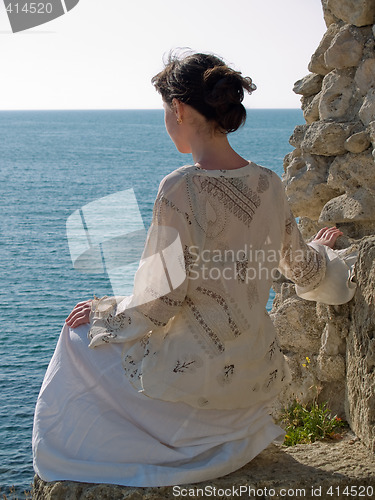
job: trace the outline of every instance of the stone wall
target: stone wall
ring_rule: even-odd
[[[307,241],[322,227],[335,225],[345,234],[337,240],[336,248],[359,249],[360,255],[356,266],[358,286],[355,298],[349,303],[341,306],[332,306],[306,301],[296,296],[293,284],[282,277],[275,285],[276,295],[272,315],[280,336],[281,344],[290,364],[294,381],[279,400],[280,407],[296,396],[306,402],[317,396],[319,401],[327,401],[334,412],[348,420],[357,434],[375,451],[374,425],[375,421],[375,380],[374,279],[370,285],[366,278],[374,273],[375,240],[366,238],[375,233],[375,52],[375,0],[322,0],[323,10],[327,30],[308,67],[310,73],[295,84],[294,91],[301,96],[302,109],[306,123],[296,127],[290,141],[295,148],[285,159],[283,176],[287,193],[294,215],[299,218],[299,227]]]
[[[346,378],[346,416],[353,430],[375,454],[375,236],[362,239],[356,270],[358,288],[350,308],[351,320],[347,340],[347,348],[346,359],[347,363]]]

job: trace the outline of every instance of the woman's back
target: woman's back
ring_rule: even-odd
[[[289,374],[276,338],[276,332],[266,310],[270,287],[277,274],[277,269],[284,261],[286,274],[298,275],[299,284],[311,287],[324,276],[324,261],[301,238],[287,203],[281,181],[272,171],[251,162],[236,170],[207,171],[195,166],[186,166],[176,170],[162,181],[155,204],[153,220],[142,261],[135,279],[135,294],[131,300],[126,299],[126,306],[118,305],[114,327],[110,326],[110,317],[115,309],[108,311],[93,323],[101,324],[92,335],[92,346],[98,345],[104,335],[106,341],[109,334],[118,336],[116,341],[129,339],[135,342],[125,352],[123,361],[126,375],[137,390],[152,398],[184,402],[198,408],[225,409],[245,408],[265,400],[279,393]],[[117,326],[122,307],[127,320],[123,331]],[[132,327],[139,324],[140,315],[145,320],[142,329]],[[170,253],[172,239],[179,242]],[[163,283],[168,282],[171,286],[166,294]],[[299,251],[299,261],[292,258]],[[170,230],[177,236],[170,239]]]
[[[138,309],[161,326],[127,353],[124,362],[125,369],[136,388],[149,396],[171,401],[183,401],[198,407],[228,409],[247,407],[280,392],[281,384],[288,378],[283,356],[277,344],[275,331],[266,311],[269,290],[279,262],[283,236],[284,214],[276,209],[283,200],[279,181],[271,171],[250,162],[241,169],[222,171],[206,171],[194,166],[182,167],[164,180],[159,191],[154,216],[154,224],[173,225],[180,235],[187,277],[185,285],[177,287],[167,295],[145,304]]]

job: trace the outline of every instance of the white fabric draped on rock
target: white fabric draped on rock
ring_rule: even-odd
[[[212,479],[234,471],[247,463],[275,439],[284,436],[283,431],[275,424],[270,416],[266,402],[247,409],[227,410],[215,410],[197,409],[183,403],[173,403],[151,399],[134,390],[125,375],[121,362],[122,344],[109,344],[100,349],[92,350],[88,348],[88,324],[73,330],[64,325],[53,357],[47,371],[36,407],[33,436],[34,470],[44,481],[67,480],[84,482],[117,484],[128,486],[159,486],[181,484]]]

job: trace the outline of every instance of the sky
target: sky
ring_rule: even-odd
[[[308,64],[326,29],[320,0],[80,0],[78,5],[61,17],[40,26],[17,33],[12,33],[3,1],[0,5],[0,57],[1,65],[0,94],[0,110],[35,109],[161,109],[161,99],[150,83],[151,77],[163,68],[163,57],[173,48],[188,47],[195,51],[216,53],[235,69],[252,78],[259,89],[243,101],[247,108],[300,108],[300,97],[292,92],[294,82],[308,74]]]

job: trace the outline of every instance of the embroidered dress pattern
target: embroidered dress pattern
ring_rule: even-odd
[[[236,263],[236,270],[237,278],[240,282],[245,283],[246,275],[248,267],[249,261],[246,257],[241,260],[237,260]]]
[[[122,329],[127,326],[131,325],[132,320],[128,312],[124,312],[116,314],[114,310],[108,316],[105,321],[108,327],[109,331],[115,332],[114,331]]]
[[[137,308],[138,311],[143,313],[155,326],[165,326],[173,315],[174,317],[174,312],[179,310],[183,303],[184,302],[174,296],[179,296],[179,292],[173,292],[169,295],[159,296],[157,292],[149,287],[145,290],[152,296],[157,297],[156,299],[140,305]]]
[[[290,211],[285,223],[285,233],[286,237],[282,249],[282,258],[289,272],[287,277],[297,284],[302,287],[313,287],[318,284],[325,272],[326,262],[323,256],[306,245],[305,245],[294,218]],[[298,240],[298,245],[293,244],[295,240]]]
[[[257,193],[253,192],[251,188],[245,184],[239,179],[215,178],[209,178],[201,181],[201,189],[211,197],[217,197],[223,204],[229,210],[240,220],[249,227],[255,212],[260,205],[260,199]]]
[[[128,355],[124,358],[123,362],[123,366],[124,370],[128,377],[132,379],[136,378],[140,378],[140,375],[139,370],[136,363],[132,357],[132,356]]]
[[[259,298],[257,286],[253,280],[252,280],[247,283],[246,288],[246,293],[248,301],[248,305],[250,309],[254,306],[259,303]]]
[[[224,367],[222,373],[217,376],[217,378],[219,385],[223,386],[229,384],[233,381],[233,377],[235,372],[235,366],[234,364],[230,364],[225,366]]]
[[[180,374],[190,374],[195,372],[197,368],[202,367],[202,359],[194,354],[192,355],[185,355],[177,360],[173,369],[173,373]]]
[[[194,220],[197,225],[205,236],[205,237],[215,239],[224,234],[225,229],[227,225],[228,220],[225,206],[217,199],[208,195],[207,193],[202,190],[200,176],[196,175],[192,176],[187,175],[186,178],[186,192],[189,209],[191,213],[191,220]]]
[[[268,378],[265,382],[263,388],[264,391],[267,392],[271,389],[271,385],[276,381],[278,372],[278,369],[274,369],[269,375]]]
[[[215,292],[206,288],[198,287],[196,290],[214,299],[220,306],[227,316],[227,320],[230,328],[232,332],[235,337],[239,336],[242,332],[239,329],[230,313],[230,310],[225,300],[222,296]]]
[[[168,322],[166,321],[164,321],[164,322],[154,318],[149,315],[145,313],[144,312],[145,317],[149,319],[155,326],[160,327],[166,326]]]
[[[192,253],[187,245],[185,245],[184,248],[184,254],[185,270],[188,275],[195,262],[195,259],[193,253]]]
[[[218,336],[212,330],[204,319],[202,315],[197,307],[194,303],[190,297],[186,297],[186,302],[190,309],[200,328],[211,342],[214,347],[217,353],[222,353],[225,349],[224,344],[220,340]]]
[[[257,192],[260,194],[265,192],[269,187],[269,181],[268,176],[264,174],[260,174],[257,188]]]

